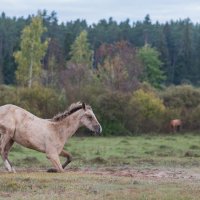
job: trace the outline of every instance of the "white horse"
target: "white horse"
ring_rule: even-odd
[[[79,103],[72,104],[67,111],[57,115],[51,119],[42,119],[21,108],[14,105],[5,105],[0,107],[0,149],[2,158],[4,162],[6,169],[10,172],[15,172],[15,170],[8,159],[8,155],[11,148],[14,143],[15,142],[25,147],[46,153],[47,158],[51,161],[55,169],[49,169],[48,172],[63,172],[65,167],[70,163],[72,159],[71,155],[67,152],[63,150],[63,148],[67,140],[76,132],[79,127],[84,126],[93,131],[101,134],[102,128],[90,106],[83,103],[77,102]],[[60,162],[59,156],[65,157],[66,159],[65,163],[62,166]]]

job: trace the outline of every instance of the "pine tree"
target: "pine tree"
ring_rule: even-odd
[[[87,33],[86,31],[82,31],[79,36],[78,35],[74,42],[71,46],[71,51],[70,53],[71,57],[69,61],[67,63],[67,72],[65,78],[65,85],[67,89],[70,94],[74,94],[73,96],[79,95],[76,97],[80,99],[81,92],[81,88],[87,84],[90,78],[93,78],[92,67],[92,58],[93,52],[90,48],[89,41],[88,43],[87,37]],[[68,96],[69,100],[70,99],[72,97]]]
[[[86,31],[85,30],[80,33],[80,34],[75,40],[71,47],[71,53],[70,51],[71,57],[70,61],[72,62],[72,63],[84,65],[89,68],[91,69],[92,67],[92,60],[93,52],[90,48],[90,46],[87,37],[88,36]]]

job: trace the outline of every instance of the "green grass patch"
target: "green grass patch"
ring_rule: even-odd
[[[72,167],[96,166],[100,165],[111,166],[116,166],[127,165],[136,167],[157,166],[186,166],[190,167],[194,165],[200,167],[200,136],[196,135],[190,135],[150,136],[123,137],[74,137],[70,139],[65,146],[65,150],[69,151],[73,157],[73,162],[69,165]],[[51,163],[47,159],[45,154],[25,148],[19,145],[15,144],[9,156],[11,160],[16,167],[50,167]],[[64,161],[61,157],[62,162]]]
[[[69,140],[64,148],[71,153],[73,157],[73,161],[69,166],[71,169],[62,174],[51,174],[44,172],[40,172],[36,168],[41,168],[45,170],[51,167],[51,163],[47,160],[46,155],[33,150],[28,149],[16,144],[10,154],[10,158],[18,172],[17,174],[10,174],[5,172],[1,172],[0,187],[0,199],[27,199],[32,200],[39,199],[43,200],[48,199],[84,199],[90,200],[97,199],[106,199],[111,200],[132,199],[136,200],[151,199],[169,200],[174,199],[178,200],[193,199],[197,199],[200,195],[200,182],[198,178],[194,179],[186,178],[158,178],[148,177],[148,168],[154,173],[154,169],[162,171],[162,169],[171,169],[171,172],[180,170],[191,171],[191,174],[199,174],[200,160],[200,136],[196,135],[187,135],[153,136],[145,135],[147,136],[123,137],[80,137],[74,137]],[[137,177],[137,173],[132,176],[120,176],[120,173],[127,168],[126,174],[129,174],[129,169],[142,170],[147,174],[140,173]],[[34,169],[38,172],[19,172],[21,168],[30,170]],[[87,172],[87,169],[94,170],[95,173]],[[100,172],[103,167],[105,173]],[[118,173],[118,175],[111,175],[114,173]],[[181,176],[185,176],[184,171]]]

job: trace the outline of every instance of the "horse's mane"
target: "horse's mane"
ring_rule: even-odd
[[[83,108],[83,104],[81,102],[78,102],[71,104],[67,110],[61,113],[59,113],[52,118],[51,121],[60,121],[73,113]],[[90,108],[92,108],[88,105],[85,107]]]

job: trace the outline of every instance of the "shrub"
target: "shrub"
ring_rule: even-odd
[[[64,95],[60,94],[58,94],[55,90],[38,86],[34,86],[33,88],[17,88],[5,86],[1,86],[0,89],[0,105],[9,104],[14,104],[19,106],[29,111],[38,116],[42,117],[47,118],[51,117],[56,114],[60,111],[62,111],[67,108],[65,108],[65,104],[66,100],[64,99]]]
[[[14,87],[2,85],[0,87],[0,105],[9,104],[7,103],[13,104],[17,104],[15,103],[19,101],[18,98],[16,91],[16,88]]]
[[[130,105],[132,112],[132,116],[134,123],[132,123],[133,125],[129,128],[135,132],[141,132],[158,131],[162,128],[163,124],[164,115],[166,111],[165,107],[161,99],[154,94],[156,93],[150,92],[146,92],[141,89],[140,89],[133,93],[133,94],[130,100]]]
[[[127,116],[128,109],[127,105],[129,97],[119,92],[115,92],[107,91],[99,96],[97,99],[95,107],[99,117],[99,121],[100,121],[103,127],[103,131],[104,135],[125,135],[130,134],[130,132],[127,128],[126,126],[126,122],[128,119],[128,114]]]
[[[184,119],[184,128],[187,130],[193,131],[195,130],[199,130],[200,128],[200,122],[199,124],[200,116],[200,106],[199,104],[196,108],[191,111],[190,112],[190,113],[185,116]]]
[[[36,115],[44,118],[48,118],[51,117],[56,114],[60,111],[64,111],[66,109],[65,106],[65,102],[64,95],[60,94],[59,94],[54,90],[49,88],[45,88],[40,86],[35,86],[32,88],[19,88],[17,92],[20,100],[20,102],[18,102],[18,105],[28,110]]]
[[[168,88],[163,92],[161,94],[161,98],[162,96],[165,106],[166,104],[167,110],[171,110],[171,119],[176,118],[180,118],[183,122],[183,129],[186,130],[196,130],[200,128],[198,124],[200,113],[200,89],[194,87],[190,85],[182,85],[178,86],[172,86]]]
[[[164,104],[168,107],[172,108],[189,109],[193,108],[199,105],[200,103],[200,90],[190,85],[182,85],[178,86],[172,86],[168,88],[163,92],[161,94],[162,99],[163,97]]]

